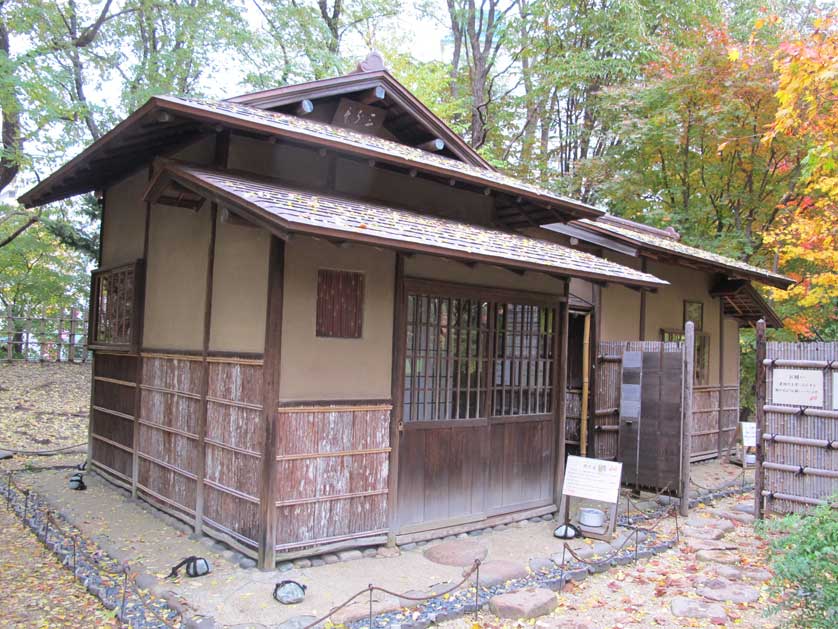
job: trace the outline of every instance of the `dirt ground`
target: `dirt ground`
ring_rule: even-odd
[[[30,485],[64,512],[83,530],[162,577],[181,556],[199,554],[211,558],[216,569],[210,578],[166,582],[196,609],[228,625],[247,623],[265,627],[304,614],[320,614],[371,582],[402,592],[458,579],[460,569],[434,564],[424,559],[421,547],[392,558],[369,558],[331,565],[301,568],[282,573],[239,569],[221,547],[211,547],[171,527],[158,513],[92,475],[87,492],[71,495],[65,490],[69,467],[84,459],[84,449],[53,457],[20,457],[0,462],[0,475],[14,468],[18,483]],[[764,585],[756,603],[724,604],[727,621],[678,618],[671,614],[668,604],[674,596],[697,597],[696,586],[719,571],[716,563],[698,561],[693,547],[683,543],[675,550],[568,585],[558,596],[557,611],[534,622],[501,621],[486,611],[477,618],[482,627],[529,626],[582,629],[637,627],[708,627],[713,626],[774,627],[777,621],[763,616],[768,602]],[[64,571],[40,543],[0,505],[0,585],[4,594],[2,627],[97,627],[112,624],[112,616]],[[90,366],[48,365],[0,365],[0,447],[47,449],[82,443],[86,440]],[[511,559],[526,564],[530,558],[548,555],[560,546],[551,534],[553,525],[544,521],[484,534],[477,539],[488,548],[489,559]],[[766,542],[757,538],[751,524],[737,523],[726,539],[735,543],[736,565],[762,567],[766,561]],[[274,582],[291,577],[310,585],[305,604],[288,608],[277,605],[271,597]],[[714,487],[738,477],[739,468],[709,464],[694,466],[696,484]],[[675,522],[671,519],[659,523],[662,538],[674,535]],[[473,616],[446,623],[450,627],[473,627]],[[729,508],[750,498],[730,498],[716,505]],[[695,511],[697,518],[711,510],[702,504]]]

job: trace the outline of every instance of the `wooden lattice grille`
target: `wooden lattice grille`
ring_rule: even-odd
[[[362,338],[363,316],[364,278],[362,273],[332,270],[319,270],[317,288],[316,333],[317,337],[350,338]]]
[[[440,296],[424,294],[408,294],[407,301],[403,422],[480,419],[495,416],[538,415],[552,412],[554,343],[556,309],[552,306],[494,301],[472,297]]]
[[[91,334],[90,345],[127,346],[133,344],[136,323],[137,287],[138,271],[140,262],[106,270],[94,271],[92,275],[91,308]]]

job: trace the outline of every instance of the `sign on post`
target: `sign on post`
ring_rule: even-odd
[[[566,464],[558,522],[568,524],[569,498],[576,498],[608,503],[610,507],[606,522],[602,526],[593,528],[579,525],[579,527],[585,536],[609,541],[615,528],[622,472],[622,463],[578,456],[568,456]]]
[[[756,426],[756,422],[740,422],[742,438],[742,444],[745,448],[756,447],[757,435]]]
[[[823,371],[810,369],[776,368],[772,374],[772,403],[777,404],[812,407],[822,407],[824,396],[824,382]]]

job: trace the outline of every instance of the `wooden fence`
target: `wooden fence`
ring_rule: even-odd
[[[780,513],[800,512],[835,499],[838,487],[838,343],[765,343],[764,324],[757,328],[757,442],[756,507],[758,513],[765,511]]]
[[[80,363],[89,361],[89,353],[87,347],[88,321],[86,309],[72,309],[55,312],[44,308],[36,308],[17,313],[9,311],[0,311],[0,362],[73,362]]]

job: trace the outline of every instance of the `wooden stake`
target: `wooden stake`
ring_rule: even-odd
[[[555,327],[554,356],[555,373],[554,386],[554,416],[556,420],[556,464],[555,469],[554,504],[559,505],[562,497],[562,488],[565,469],[566,447],[566,409],[567,367],[569,315],[569,292],[570,282],[568,278],[565,282],[562,298],[557,308],[557,319]]]
[[[388,500],[388,545],[394,546],[396,538],[398,499],[399,447],[402,421],[404,388],[404,368],[406,320],[406,298],[404,288],[404,257],[397,252],[395,263],[393,336],[391,390],[392,406],[390,418],[390,446],[388,480],[389,485]]]
[[[693,421],[692,412],[692,406],[694,373],[695,339],[694,322],[688,321],[685,325],[683,391],[681,445],[680,507],[681,516],[687,516],[689,511],[689,497],[692,425]]]
[[[764,450],[762,437],[765,427],[766,379],[766,367],[765,363],[766,351],[766,323],[764,319],[760,319],[756,326],[756,359],[755,394],[756,410],[755,414],[756,430],[756,454],[754,492],[754,516],[758,519],[762,519],[764,512],[764,503],[762,492],[764,483],[763,474]]]
[[[722,454],[723,429],[724,401],[724,358],[725,350],[724,321],[724,302],[721,298],[719,301],[719,341],[720,345],[719,356],[719,375],[718,422],[717,451],[717,457],[721,458]]]

